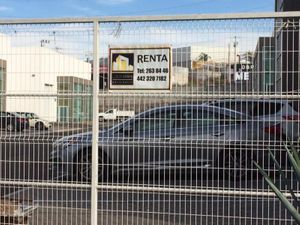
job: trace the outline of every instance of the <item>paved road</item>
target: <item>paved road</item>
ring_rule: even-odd
[[[200,194],[195,195],[189,194],[156,193],[138,192],[130,192],[100,191],[98,201],[98,212],[99,224],[182,224],[190,225],[193,224],[262,224],[287,224],[289,217],[276,198],[264,198],[259,197],[253,198],[238,196],[219,196]],[[52,188],[48,189],[36,188],[26,188],[9,196],[15,199],[26,199],[28,203],[37,207],[31,218],[33,224],[83,224],[89,224],[90,209],[90,192],[85,189],[72,189]]]
[[[99,224],[192,224],[287,224],[289,216],[274,197],[247,197],[240,195],[233,196],[205,194],[165,193],[158,193],[144,192],[101,190],[99,194],[98,204],[99,208]],[[0,189],[1,198],[19,199],[37,207],[31,218],[31,224],[89,224],[90,208],[90,189],[35,187],[30,186],[2,185]],[[76,131],[69,130],[55,133],[48,132],[37,135],[32,134],[15,136],[11,134],[2,135],[0,146],[0,161],[1,165],[0,176],[1,180],[10,181],[33,181],[38,182],[49,181],[48,172],[49,155],[53,141],[61,137]],[[206,172],[204,176],[198,177],[193,176],[181,178],[177,177],[160,178],[132,179],[120,181],[119,186],[128,184],[172,187],[201,189],[228,190],[234,188],[238,190],[259,191],[268,188],[262,179],[235,181],[230,182],[222,179],[218,179],[217,174]]]

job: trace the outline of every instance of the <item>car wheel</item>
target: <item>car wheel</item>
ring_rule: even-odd
[[[78,181],[90,182],[92,181],[91,177],[92,171],[92,159],[91,152],[89,151],[79,152],[79,157],[77,157],[78,161],[75,164],[76,170],[76,176]],[[103,156],[99,154],[98,159],[98,179],[99,181],[103,181],[105,178],[107,174],[107,168],[104,167],[105,163],[105,160],[102,159],[104,158]]]
[[[45,128],[44,124],[41,122],[39,122],[35,124],[35,129],[40,130],[44,130]]]
[[[6,129],[8,130],[6,131],[12,132],[16,129],[15,128],[13,124],[7,124]]]
[[[248,173],[252,167],[252,160],[251,153],[244,150],[246,149],[242,147],[238,147],[234,146],[236,147],[230,148],[222,152],[220,157],[219,158],[220,171],[225,177],[226,178],[230,180],[238,180],[246,178],[246,177]]]

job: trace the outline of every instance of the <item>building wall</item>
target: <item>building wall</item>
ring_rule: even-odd
[[[5,107],[6,103],[5,98],[3,94],[5,94],[6,90],[6,65],[7,65],[5,60],[1,60],[0,58],[0,111],[4,111],[5,109]]]
[[[0,59],[7,60],[6,86],[6,94],[28,94],[32,95],[45,94],[57,95],[57,76],[72,76],[90,80],[91,70],[91,66],[90,64],[70,56],[64,55],[46,47],[11,47],[10,42],[5,36],[0,36]],[[37,114],[41,117],[50,121],[57,121],[57,97],[29,97],[7,97],[5,111],[24,111],[33,112]]]
[[[173,86],[177,87],[178,86],[188,85],[188,80],[189,72],[188,68],[182,67],[174,67],[176,66],[172,67],[172,82]]]
[[[274,37],[260,37],[257,44],[254,56],[254,61],[253,59],[254,67],[252,73],[250,77],[252,85],[253,90],[256,91],[263,93],[270,93],[275,91],[275,64],[274,60],[275,56],[275,48]]]
[[[280,19],[276,20],[275,25],[275,44],[277,53],[275,58],[276,74],[276,86],[277,92],[289,92],[300,89],[300,76],[299,69],[300,71],[299,58],[299,18],[288,18],[286,19]],[[300,1],[294,0],[277,0],[275,6],[276,11],[300,11]]]
[[[71,98],[58,97],[58,103],[57,107],[58,115],[58,122],[83,122],[92,121],[92,81],[75,77],[58,77],[58,93],[61,94],[73,93],[80,94],[86,94],[84,95],[90,94],[90,96],[75,96]]]
[[[191,48],[190,46],[188,47],[174,48],[172,51],[172,57],[173,65],[178,67],[182,67],[191,68],[191,63],[192,57],[191,52]]]
[[[276,12],[285,11],[298,11],[300,7],[300,1],[298,0],[275,0],[275,10]]]

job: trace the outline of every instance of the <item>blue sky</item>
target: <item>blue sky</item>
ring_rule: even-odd
[[[222,13],[245,12],[267,12],[274,11],[274,4],[275,0],[187,0],[183,1],[175,0],[46,0],[0,0],[0,12],[1,18],[32,18],[65,17],[78,17],[101,16],[117,16],[144,15],[155,15],[178,14],[205,13]]]

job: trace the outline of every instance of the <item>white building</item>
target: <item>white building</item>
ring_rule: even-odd
[[[2,99],[2,111],[10,111],[33,112],[37,114],[41,117],[50,121],[58,121],[57,115],[59,114],[58,98],[55,96],[58,92],[58,77],[71,77],[80,78],[84,80],[91,80],[91,64],[70,56],[59,53],[57,51],[44,47],[13,47],[9,38],[3,35],[0,35],[0,60],[5,61],[6,67],[6,72],[2,76],[2,91],[8,96]],[[41,94],[46,94],[49,96],[41,96]],[[12,96],[15,95],[21,95],[24,94],[24,96]]]
[[[177,67],[175,65],[172,69],[172,82],[173,86],[179,86],[188,85],[188,78],[189,72],[188,68],[182,67]]]

